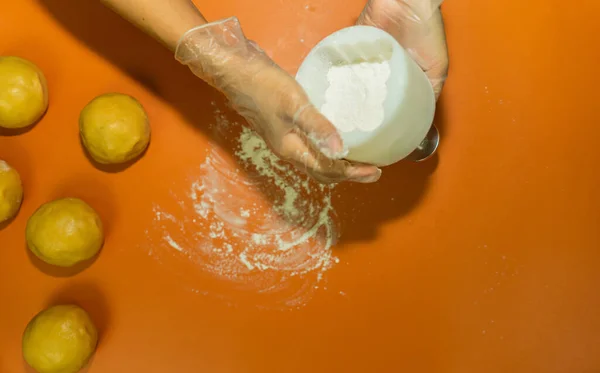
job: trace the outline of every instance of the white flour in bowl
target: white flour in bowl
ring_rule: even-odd
[[[365,62],[332,66],[328,71],[327,76],[329,85],[325,93],[325,101],[320,110],[335,126],[340,132],[350,132],[356,130],[367,132],[376,129],[384,122],[384,109],[383,105],[387,95],[387,82],[391,73],[389,61],[381,62]]]

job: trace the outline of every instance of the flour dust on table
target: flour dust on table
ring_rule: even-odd
[[[153,238],[159,232],[163,240],[152,242],[151,256],[165,264],[165,256],[181,258],[176,270],[194,291],[223,298],[232,303],[245,300],[261,307],[298,307],[304,305],[321,285],[324,273],[338,261],[332,254],[332,247],[338,235],[331,203],[331,187],[316,183],[276,157],[256,133],[236,123],[231,123],[217,110],[215,114],[217,121],[213,128],[225,138],[233,139],[234,156],[217,146],[213,146],[205,160],[191,176],[187,190],[171,193],[177,201],[177,209],[167,210],[159,205],[154,206]],[[210,283],[210,293],[202,287]],[[198,280],[192,284],[190,278]]]

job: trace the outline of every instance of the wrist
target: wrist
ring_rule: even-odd
[[[178,41],[175,51],[175,58],[181,63],[188,66],[196,75],[217,89],[226,92],[229,84],[234,83],[239,72],[239,67],[244,66],[244,71],[252,71],[253,61],[262,54],[258,48],[246,38],[236,17],[225,19],[194,27],[185,32]]]
[[[155,34],[162,35],[163,42],[171,51],[175,51],[181,39],[181,35],[185,34],[188,30],[203,26],[207,24],[207,20],[198,12],[189,12],[181,15],[180,21],[169,24],[167,28],[162,30],[157,30]]]

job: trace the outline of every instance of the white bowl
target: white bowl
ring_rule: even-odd
[[[425,74],[393,37],[384,31],[371,26],[352,26],[333,33],[324,39],[313,48],[304,60],[297,73],[296,79],[305,90],[310,100],[320,110],[325,101],[325,93],[329,85],[327,75],[329,68],[335,65],[388,61],[390,66],[390,75],[386,83],[387,95],[383,103],[384,117],[382,124],[373,131],[362,131],[358,129],[347,131],[339,131],[349,152],[346,158],[353,161],[383,166],[389,165],[406,157],[418,147],[431,127],[435,110],[435,97],[432,87]]]

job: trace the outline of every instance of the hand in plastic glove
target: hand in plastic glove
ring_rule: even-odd
[[[358,24],[378,27],[392,35],[409,53],[425,72],[429,78],[438,99],[447,76],[448,66],[448,56],[443,21],[440,10],[440,6],[443,0],[369,0],[358,20]]]
[[[180,40],[175,53],[176,59],[190,68],[193,73],[223,93],[230,101],[232,105],[254,128],[263,137],[278,156],[305,171],[319,181],[327,183],[333,183],[346,180],[367,183],[377,181],[382,173],[376,166],[356,165],[340,159],[344,154],[342,140],[334,127],[309,101],[307,96],[296,80],[280,68],[253,42],[246,39],[235,17],[190,29]]]

